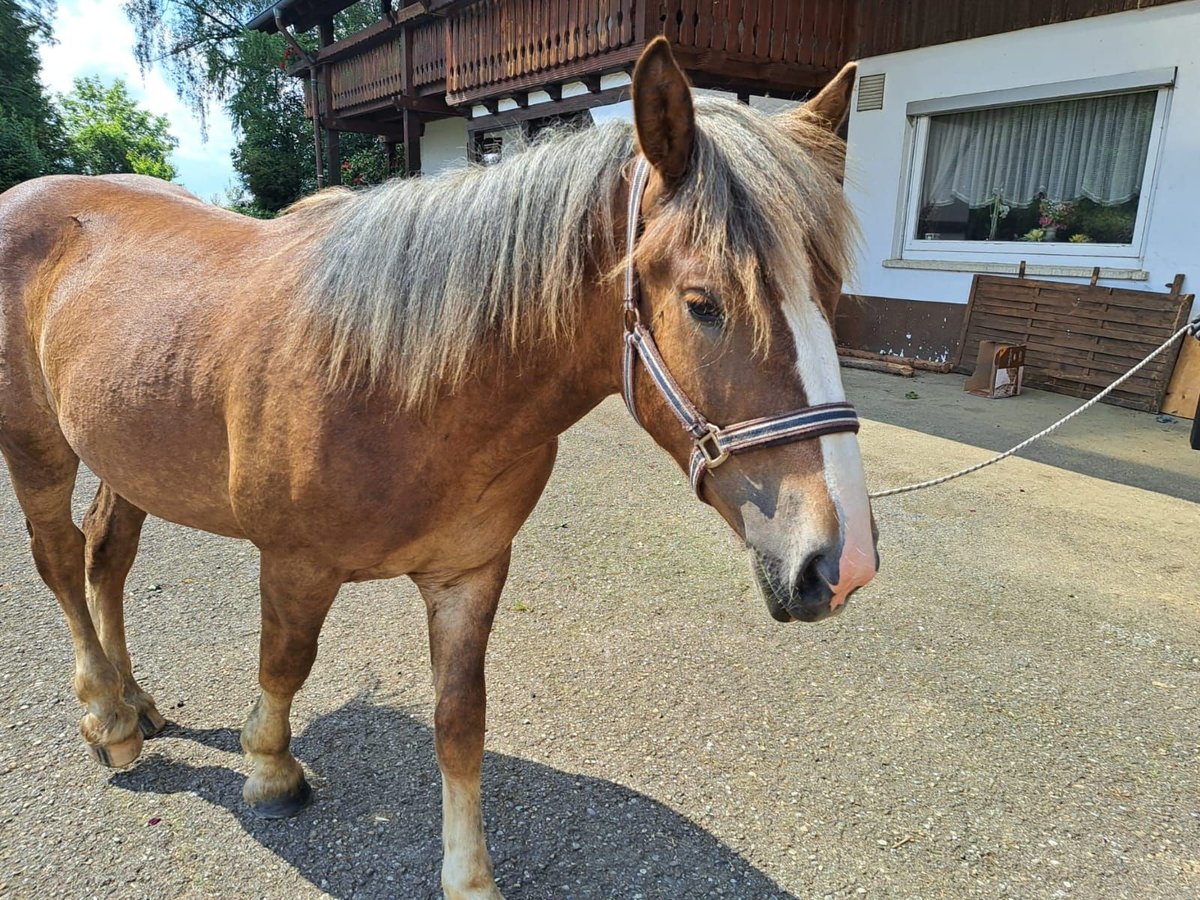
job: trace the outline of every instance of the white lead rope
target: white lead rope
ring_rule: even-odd
[[[1004,460],[1051,433],[1073,418],[1096,404],[1166,350],[1185,334],[1200,334],[1200,316],[1184,326],[1144,359],[1106,388],[1082,405],[1047,428],[1023,441],[1009,450],[984,461],[948,475],[922,482],[892,489],[874,492],[869,495],[872,500],[908,493],[945,483],[980,470]]]

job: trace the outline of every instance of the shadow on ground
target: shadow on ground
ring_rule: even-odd
[[[406,713],[361,697],[314,722],[292,742],[295,753],[310,772],[317,798],[313,806],[292,820],[265,821],[248,812],[241,799],[243,775],[231,769],[172,762],[167,741],[130,771],[113,774],[111,784],[126,790],[164,794],[190,792],[231,812],[250,836],[296,868],[311,884],[336,897],[440,897],[440,785],[430,729]],[[568,773],[514,757],[488,753],[484,766],[484,799],[489,841],[501,890],[508,898],[715,897],[790,898],[794,897],[705,830],[659,802],[612,782]],[[173,725],[163,738],[190,740],[224,751],[238,751],[238,735],[235,729],[191,729]]]

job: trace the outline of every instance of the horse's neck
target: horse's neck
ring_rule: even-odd
[[[615,312],[619,304],[605,293],[601,303],[583,315],[578,328],[555,344],[525,349],[507,364],[500,380],[505,392],[523,417],[529,416],[537,423],[537,429],[549,439],[560,434],[585,415],[609,395],[619,391],[623,344],[620,318]]]

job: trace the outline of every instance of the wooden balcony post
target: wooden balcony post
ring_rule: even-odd
[[[404,170],[406,175],[412,176],[420,173],[421,167],[421,154],[420,150],[421,130],[421,121],[416,111],[405,109],[403,115]]]
[[[332,185],[341,185],[340,135],[338,131],[327,126],[325,130],[328,183]],[[325,63],[322,67],[324,102],[324,117],[327,122],[333,118],[335,113],[334,106],[331,65]],[[318,23],[320,43],[323,48],[334,43],[334,27],[332,18],[325,18]]]

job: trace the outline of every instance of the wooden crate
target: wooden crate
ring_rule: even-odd
[[[1169,294],[1003,276],[975,275],[954,368],[961,372],[974,363],[980,339],[1024,344],[1028,347],[1025,382],[1028,386],[1084,398],[1092,397],[1156,348],[1186,322],[1193,296],[1182,294],[1183,275],[1177,276]],[[1159,412],[1178,351],[1176,345],[1107,397],[1107,402],[1134,409]]]

